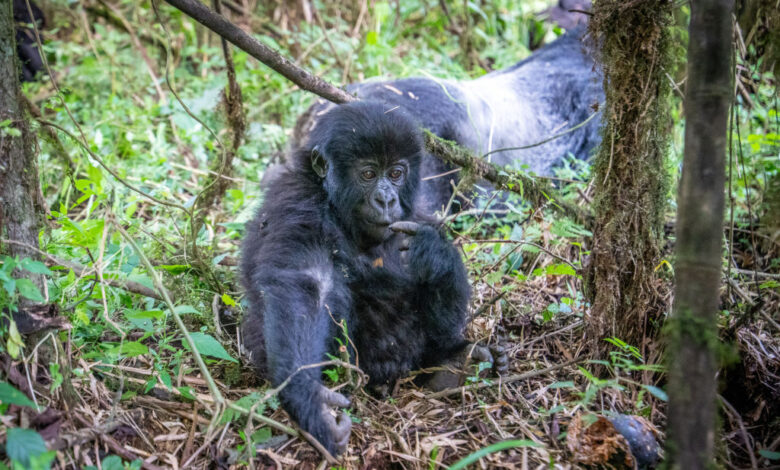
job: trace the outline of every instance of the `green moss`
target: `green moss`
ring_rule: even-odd
[[[599,52],[598,58],[604,71],[605,104],[603,110],[602,142],[596,157],[593,171],[595,222],[593,256],[586,277],[586,290],[593,304],[589,333],[594,345],[604,336],[617,336],[633,344],[643,344],[650,325],[668,309],[666,302],[668,286],[658,281],[654,268],[660,261],[660,250],[669,183],[666,161],[669,144],[670,104],[670,84],[666,75],[673,68],[670,28],[672,21],[672,3],[659,0],[627,4],[620,0],[603,0],[595,4],[589,29]]]

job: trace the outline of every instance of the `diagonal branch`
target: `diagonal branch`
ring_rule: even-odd
[[[297,66],[273,49],[263,44],[242,30],[237,26],[222,16],[216,13],[197,0],[164,0],[168,3],[177,8],[228,41],[282,75],[303,89],[309,91],[335,103],[343,103],[357,101],[355,97]]]
[[[424,129],[426,148],[435,156],[443,161],[465,169],[476,177],[485,179],[495,185],[496,189],[517,194],[538,208],[548,205],[556,211],[587,224],[589,220],[588,214],[582,209],[565,201],[548,180],[528,176],[520,172],[502,168],[475,155],[468,149],[450,141],[441,138]]]

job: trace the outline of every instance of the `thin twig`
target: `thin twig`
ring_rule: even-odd
[[[531,177],[511,169],[502,168],[492,163],[475,156],[471,151],[453,142],[441,138],[424,128],[425,146],[432,154],[440,159],[453,165],[462,167],[478,178],[482,178],[495,185],[496,189],[515,193],[522,197],[538,208],[548,204],[554,209],[563,214],[588,223],[588,217],[583,210],[563,200],[556,189],[547,181]]]
[[[483,159],[492,154],[501,152],[528,149],[540,146],[551,141],[570,133],[582,127],[592,120],[595,117],[601,113],[595,112],[590,115],[590,116],[580,123],[561,132],[535,143],[521,146],[495,149],[482,155]]]
[[[120,176],[102,160],[102,158],[92,151],[86,143],[86,139],[83,141],[79,139],[72,133],[56,123],[41,119],[37,121],[46,126],[50,126],[62,132],[75,141],[102,167],[123,185],[145,198],[164,206],[180,209],[189,215],[190,213],[189,209],[180,204],[167,201],[157,198],[139,189]]]

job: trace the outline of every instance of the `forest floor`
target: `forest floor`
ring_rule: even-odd
[[[339,459],[338,465],[329,464],[308,442],[229,410],[208,432],[214,399],[191,359],[183,358],[185,365],[169,387],[155,377],[155,364],[146,354],[111,365],[92,359],[66,342],[67,354],[74,368],[73,389],[70,399],[65,386],[52,395],[49,355],[32,353],[29,363],[5,364],[11,383],[29,394],[29,384],[36,389],[37,402],[47,405],[41,414],[14,406],[4,419],[21,413],[44,438],[60,444],[59,464],[67,466],[109,465],[105,458],[113,453],[146,468],[242,468],[248,465],[247,435],[257,446],[254,468],[445,468],[495,443],[509,442],[504,450],[484,454],[474,468],[574,468],[596,464],[631,468],[632,462],[625,440],[606,419],[621,414],[631,415],[662,444],[665,419],[661,349],[658,345],[648,345],[644,352],[615,340],[607,361],[585,361],[587,350],[582,325],[589,312],[584,304],[572,303],[574,308],[545,320],[540,314],[569,296],[577,285],[563,276],[539,276],[522,282],[507,278],[501,294],[477,280],[473,308],[478,313],[469,326],[469,337],[487,343],[502,342],[511,360],[509,373],[500,378],[474,372],[463,387],[439,394],[414,386],[411,378],[401,381],[390,398],[378,399],[341,381],[340,390],[351,395],[353,429],[347,453]],[[780,338],[768,312],[779,311],[776,297],[755,310],[756,319],[745,326],[731,325],[723,330],[733,335],[732,366],[725,369],[723,440],[718,452],[729,468],[761,467],[770,462],[746,448],[777,446],[777,417],[780,410]],[[247,407],[259,402],[258,381],[247,366],[221,363],[211,367],[223,396]],[[274,398],[255,408],[276,423],[294,426]],[[729,292],[745,301],[754,298],[735,282]],[[235,325],[223,324],[224,335],[235,335]]]

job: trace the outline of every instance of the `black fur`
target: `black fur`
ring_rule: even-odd
[[[246,229],[241,267],[250,307],[243,324],[243,340],[256,367],[277,386],[301,366],[326,360],[325,352],[336,353],[335,338],[341,336],[336,323],[344,319],[357,351],[351,350],[353,358],[370,377],[370,385],[378,387],[391,383],[413,369],[439,364],[460,353],[467,343],[463,337],[470,288],[464,266],[456,249],[447,241],[439,229],[418,213],[414,203],[420,180],[419,167],[424,148],[418,124],[398,110],[378,103],[361,102],[338,106],[321,117],[304,144],[293,151],[287,165],[271,182],[259,213]],[[404,235],[388,229],[380,240],[368,236],[370,221],[361,215],[368,197],[356,172],[360,159],[368,159],[382,167],[392,166],[402,160],[408,164],[406,176],[397,191],[400,212],[393,217],[394,221],[411,221],[419,224],[415,235]],[[332,452],[341,451],[333,436],[333,425],[321,411],[326,403],[319,368],[299,372],[281,394],[283,405],[301,427],[311,433]],[[313,157],[322,156],[328,167],[324,180],[313,167]],[[408,252],[400,251],[408,240]]]
[[[15,30],[15,37],[17,52],[21,65],[21,70],[20,77],[22,81],[33,81],[38,73],[44,70],[43,62],[38,48],[34,30],[31,26],[32,23],[36,23],[39,30],[45,26],[45,18],[41,9],[34,3],[30,0],[30,4],[32,15],[31,17],[25,0],[13,0],[13,14],[16,25]]]
[[[353,84],[347,89],[361,99],[378,101],[403,110],[437,135],[483,153],[493,150],[536,143],[586,120],[603,100],[600,72],[583,46],[584,27],[580,26],[512,67],[488,74],[475,80],[458,82],[425,78],[411,78],[381,82]],[[596,117],[583,127],[542,145],[528,149],[494,153],[486,158],[500,165],[526,166],[536,174],[547,175],[568,153],[585,160],[599,141],[600,118]],[[429,214],[441,209],[449,200],[456,175],[424,180],[419,208]],[[321,101],[309,109],[296,124],[294,140],[305,140],[321,113],[334,105]],[[442,162],[427,154],[422,161],[422,178],[443,174],[449,170]]]

